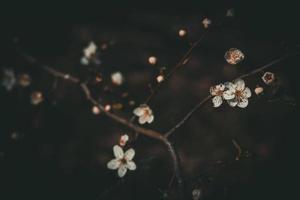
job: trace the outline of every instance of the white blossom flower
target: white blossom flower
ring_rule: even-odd
[[[126,134],[125,134],[121,136],[119,142],[119,143],[121,146],[125,146],[128,140],[129,140],[129,136]]]
[[[107,166],[109,169],[116,170],[118,169],[118,176],[121,177],[125,176],[127,169],[132,170],[136,170],[136,164],[132,161],[133,157],[134,159],[135,153],[134,149],[129,149],[124,153],[123,149],[120,146],[116,145],[113,148],[115,159],[113,159],[107,163]]]
[[[207,18],[206,18],[202,21],[204,28],[208,28],[211,23],[211,20]]]
[[[223,102],[223,93],[225,89],[225,85],[224,84],[221,84],[213,86],[210,88],[210,94],[215,97],[212,98],[213,106],[215,107],[219,107]]]
[[[99,64],[101,63],[100,60],[98,60],[95,56],[98,48],[94,42],[92,40],[92,43],[91,41],[87,47],[83,49],[83,56],[80,61],[82,65],[88,65],[92,60],[95,64]]]
[[[2,84],[8,91],[12,90],[16,83],[16,79],[14,71],[11,69],[4,69],[3,72],[3,77]]]
[[[263,76],[262,77],[262,81],[263,79],[264,83],[268,84],[272,83],[275,79],[275,77],[274,73],[270,72],[265,72]]]
[[[245,83],[242,79],[238,79],[233,83],[225,83],[227,89],[223,94],[224,99],[226,99],[229,105],[233,107],[238,106],[238,107],[243,108],[247,107],[248,103],[248,98],[252,97],[251,96],[251,90],[247,87],[245,87]]]
[[[124,80],[123,76],[121,72],[113,72],[115,73],[111,74],[111,78],[112,82],[116,85],[121,85],[122,84]]]
[[[141,124],[145,124],[146,122],[148,123],[152,123],[154,119],[154,116],[152,111],[149,106],[148,106],[144,104],[143,104],[138,107],[134,109],[133,113],[137,116],[139,117],[139,123]]]
[[[83,51],[84,55],[85,58],[89,59],[96,53],[97,49],[97,47],[95,43],[94,42],[90,42],[88,46],[86,48],[85,47]]]
[[[226,61],[230,64],[234,65],[237,64],[243,60],[244,60],[245,56],[243,52],[240,50],[236,48],[231,48],[225,53],[224,57]]]
[[[23,87],[26,87],[30,85],[31,81],[31,79],[29,75],[25,73],[20,75],[19,74],[18,81],[19,85]]]
[[[30,97],[31,97],[31,102],[33,105],[37,105],[41,103],[43,100],[44,99],[43,96],[42,92],[38,91],[34,91],[34,93],[33,91]]]

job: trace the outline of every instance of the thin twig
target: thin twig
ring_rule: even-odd
[[[84,93],[88,101],[90,101],[93,105],[98,107],[105,115],[114,121],[126,126],[136,132],[160,141],[165,144],[172,159],[174,171],[180,191],[182,192],[183,185],[180,168],[178,157],[175,150],[173,146],[170,142],[165,136],[158,132],[154,130],[144,128],[140,126],[134,124],[128,120],[108,111],[106,111],[103,105],[102,105],[92,97],[91,93],[86,83],[80,82],[80,79],[69,74],[66,74],[51,67],[45,65],[39,64],[37,60],[31,56],[27,54],[22,53],[21,55],[28,61],[32,64],[36,65],[37,64],[45,71],[49,74],[57,78],[60,78],[75,84],[79,84],[80,87]]]
[[[168,137],[184,124],[192,115],[195,112],[202,106],[212,98],[212,97],[210,94],[193,107],[177,124],[167,132],[165,134],[166,137]],[[269,63],[250,72],[242,75],[233,80],[245,78],[258,73],[286,59],[291,56],[293,56],[298,54],[300,53],[295,53],[297,54],[288,54],[281,57],[272,61]]]

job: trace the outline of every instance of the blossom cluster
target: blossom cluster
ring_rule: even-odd
[[[210,88],[210,94],[215,97],[212,98],[213,106],[215,107],[219,107],[223,102],[223,100],[226,100],[228,104],[232,107],[239,106],[237,107],[243,108],[247,107],[248,103],[248,98],[252,97],[251,96],[251,90],[247,87],[245,87],[245,83],[242,79],[238,79],[233,82],[227,82],[223,84],[216,85]]]

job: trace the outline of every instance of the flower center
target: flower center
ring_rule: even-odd
[[[127,163],[127,159],[126,161],[125,157],[121,158],[123,159],[120,159],[121,164],[126,164]]]

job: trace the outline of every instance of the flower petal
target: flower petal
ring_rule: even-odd
[[[234,83],[236,86],[236,90],[240,91],[244,90],[245,86],[245,82],[241,79],[237,79],[237,81],[236,79]]]
[[[224,92],[223,93],[223,98],[226,100],[230,100],[234,98],[235,98],[235,91],[234,91],[230,89],[229,89]]]
[[[120,146],[116,145],[113,147],[113,151],[116,158],[120,159],[124,157],[124,153],[122,148]]]
[[[133,112],[136,116],[140,116],[144,115],[145,111],[143,108],[139,107],[138,107],[134,109]]]
[[[119,167],[121,162],[120,161],[119,159],[114,159],[112,160],[107,163],[107,167],[110,169],[114,170],[118,168]]]
[[[130,170],[136,170],[136,164],[132,161],[128,161],[126,167]]]
[[[227,101],[228,103],[231,107],[235,107],[238,103],[238,100],[237,102],[236,98],[232,99]]]
[[[212,100],[214,108],[215,107],[219,107],[222,103],[223,101],[221,96],[215,96]]]
[[[154,119],[154,116],[152,115],[151,114],[148,118],[147,122],[150,123],[152,123]]]
[[[247,86],[244,91],[242,93],[243,96],[247,98],[250,98],[251,96],[251,91]]]
[[[121,178],[126,174],[127,170],[127,169],[126,165],[122,164],[122,166],[121,164],[118,170],[118,176]]]
[[[235,91],[235,85],[231,82],[225,82],[224,84],[225,88],[229,89],[230,90]]]
[[[240,99],[240,100],[237,105],[238,107],[243,108],[247,107],[248,103],[248,99],[247,98],[244,98]]]
[[[135,150],[131,148],[129,149],[125,152],[125,157],[127,161],[128,161],[132,160],[135,155]]]
[[[210,94],[214,96],[217,95],[217,90],[215,86],[211,86],[213,87],[210,87]]]
[[[141,124],[145,124],[146,122],[146,120],[147,122],[149,117],[147,115],[143,115],[139,117],[139,123]]]

